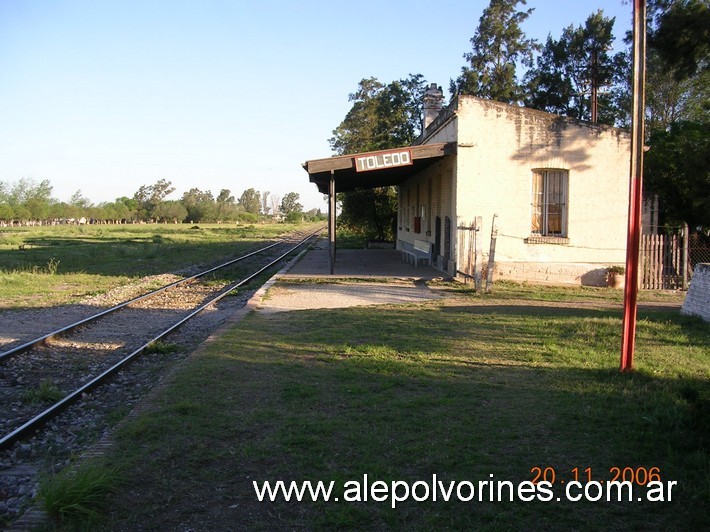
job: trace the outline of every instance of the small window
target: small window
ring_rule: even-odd
[[[536,236],[565,238],[567,234],[567,192],[568,172],[564,170],[539,170],[533,172],[532,195],[532,208],[531,235]]]

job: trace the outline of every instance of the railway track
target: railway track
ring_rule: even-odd
[[[219,270],[223,269],[279,246],[281,242],[276,242],[266,246],[188,277],[182,278],[163,286],[140,295],[84,318],[61,327],[57,329],[12,347],[0,353],[0,363],[40,345],[76,330],[83,326],[121,310],[130,305],[155,297],[169,289],[185,285]]]
[[[39,429],[80,399],[86,401],[90,392],[108,381],[129,364],[150,351],[168,351],[173,348],[166,341],[188,322],[212,309],[231,294],[283,260],[315,236],[318,232],[270,244],[247,254],[196,274],[173,282],[82,319],[16,345],[0,354],[0,450],[8,450],[18,442],[31,437],[37,438]],[[227,275],[235,281],[226,281]]]

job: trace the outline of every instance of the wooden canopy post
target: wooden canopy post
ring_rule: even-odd
[[[330,274],[334,275],[335,263],[336,235],[336,211],[335,188],[335,170],[330,170],[330,176],[328,197],[329,201],[328,203],[329,217],[329,256]]]

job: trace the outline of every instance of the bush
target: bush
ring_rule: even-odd
[[[285,219],[286,223],[296,224],[301,223],[303,220],[303,213],[299,211],[293,211],[288,214]]]
[[[242,212],[237,215],[237,217],[238,221],[246,223],[258,223],[259,219],[259,215],[247,212]]]

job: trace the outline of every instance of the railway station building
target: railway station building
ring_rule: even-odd
[[[397,149],[306,161],[303,166],[320,191],[330,196],[331,272],[335,263],[335,193],[364,188],[396,185],[399,195],[396,249],[417,263],[422,259],[449,276],[464,277],[486,276],[489,265],[497,279],[564,284],[603,285],[607,266],[624,264],[625,256],[629,190],[630,138],[628,131],[471,96],[458,95],[444,108],[441,89],[432,84],[425,95],[423,133],[414,144]]]

